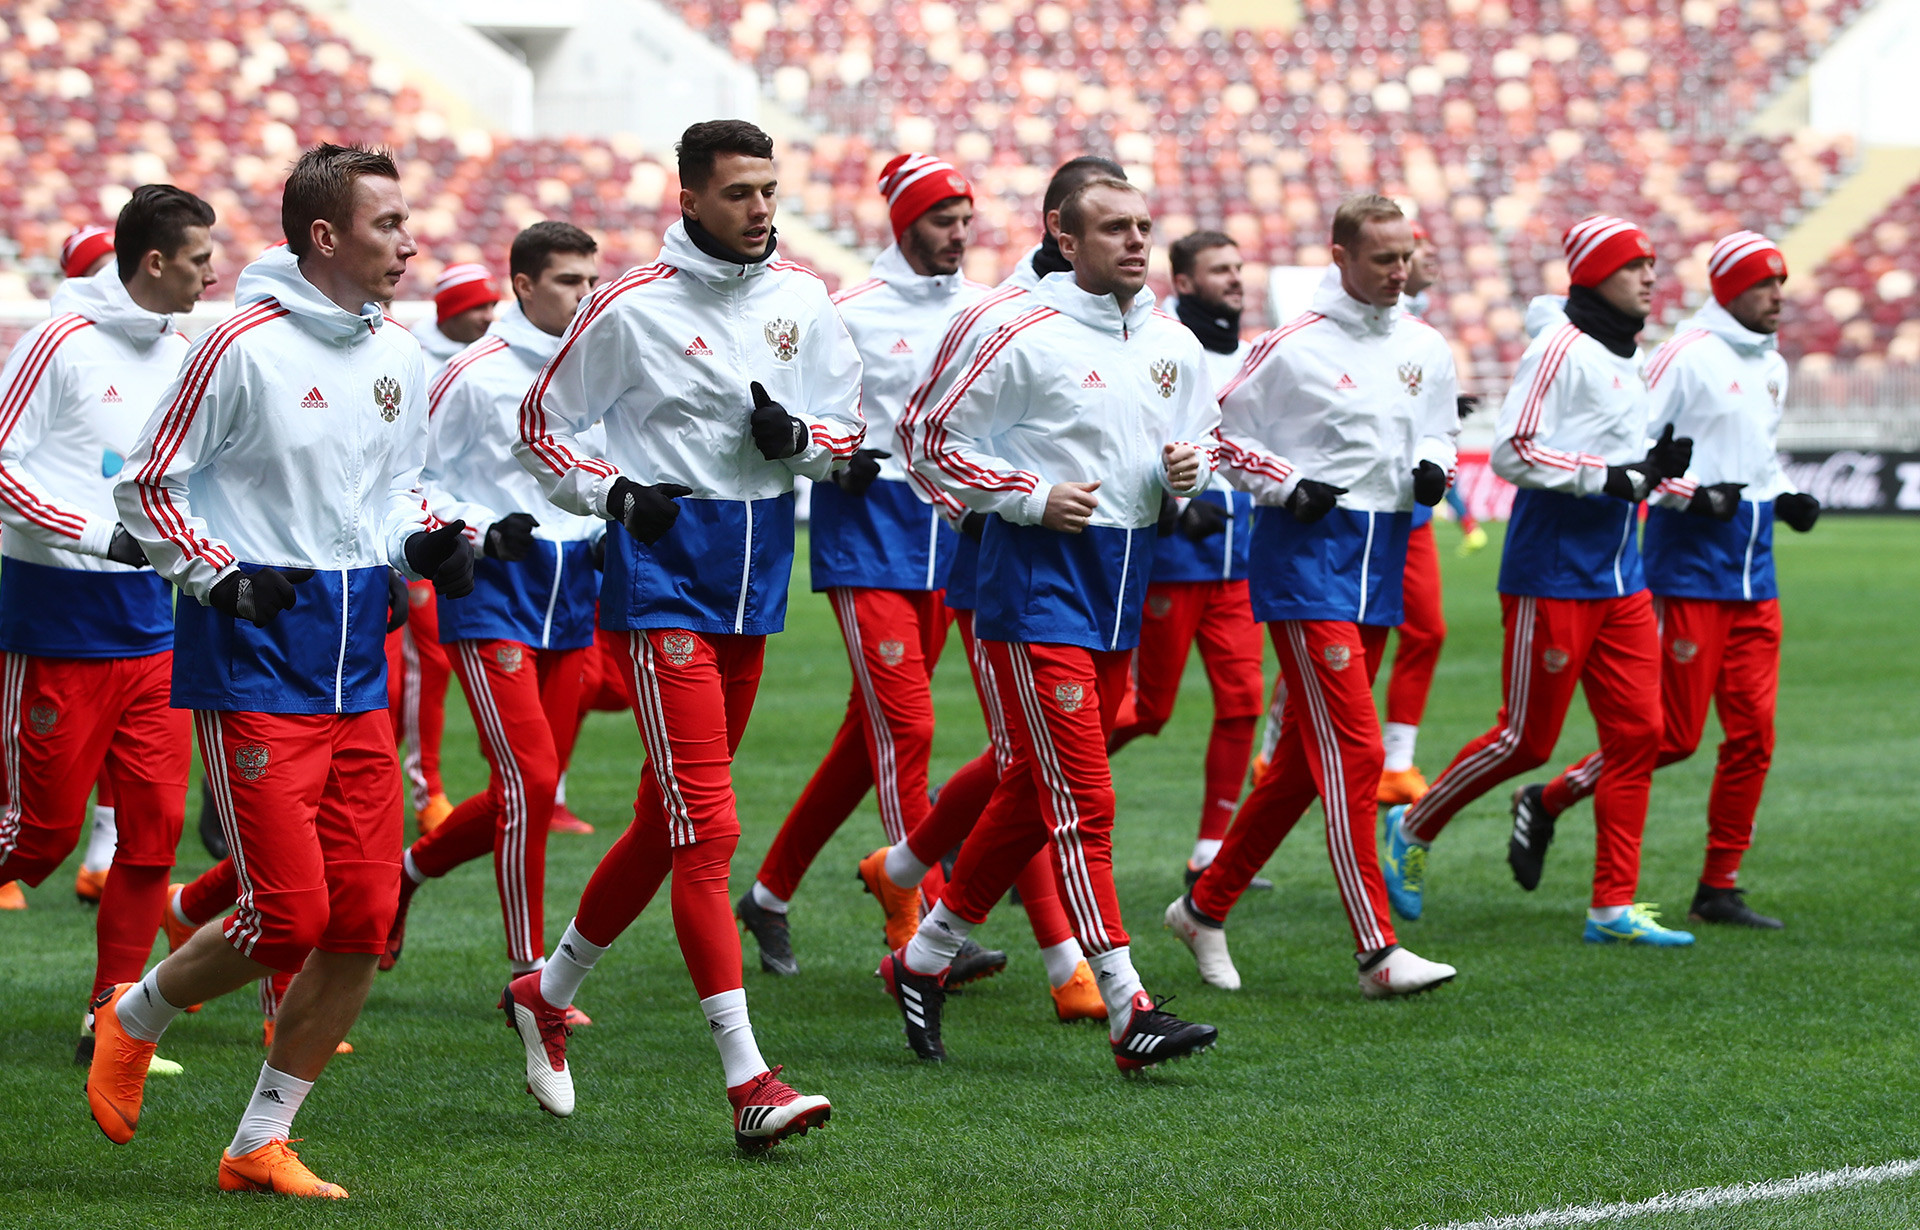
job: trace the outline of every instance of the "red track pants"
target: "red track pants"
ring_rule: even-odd
[[[1239,800],[1251,756],[1256,722],[1264,704],[1263,651],[1259,626],[1253,618],[1246,580],[1151,584],[1147,593],[1139,648],[1135,651],[1132,688],[1117,717],[1110,750],[1117,751],[1138,736],[1157,735],[1171,716],[1191,650],[1197,641],[1212,693],[1214,717],[1205,764],[1205,788],[1198,837],[1217,841],[1224,836]]]
[[[853,686],[844,719],[826,755],[787,816],[758,873],[758,881],[776,897],[790,900],[817,854],[873,788],[887,842],[898,842],[927,815],[928,768],[934,725],[930,680],[943,648],[950,619],[941,592],[838,587],[826,591],[840,625],[852,669]]]
[[[450,670],[447,653],[439,643],[436,598],[430,580],[409,583],[407,624],[387,638],[389,704],[395,742],[407,748],[402,765],[416,814],[425,806],[430,795],[444,793],[440,765],[445,716],[444,706]]]
[[[449,646],[452,667],[462,683],[490,770],[488,789],[460,803],[439,827],[418,839],[411,848],[414,866],[428,877],[441,877],[463,863],[492,852],[505,925],[509,960],[526,965],[544,956],[544,876],[547,839],[560,770],[577,726],[583,649],[539,650],[508,640],[463,640]]]
[[[1384,756],[1371,685],[1383,655],[1388,628],[1333,621],[1284,621],[1269,624],[1287,685],[1286,709],[1280,738],[1267,771],[1242,804],[1220,852],[1191,890],[1194,904],[1203,914],[1224,921],[1246,888],[1316,797],[1322,799],[1330,860],[1358,951],[1365,953],[1395,943],[1373,832],[1374,804]]]
[[[1773,749],[1781,628],[1778,601],[1721,601],[1681,598],[1655,598],[1661,637],[1661,692],[1662,732],[1656,767],[1688,759],[1700,745],[1710,704],[1716,709],[1724,733],[1708,803],[1708,837],[1701,883],[1714,888],[1733,888],[1744,853],[1749,849]],[[1547,787],[1544,803],[1557,813],[1593,793],[1606,761],[1598,750],[1562,773]]]
[[[1576,685],[1583,685],[1606,761],[1595,785],[1596,861],[1591,905],[1596,908],[1630,905],[1634,901],[1651,776],[1660,740],[1659,636],[1650,595],[1643,591],[1623,598],[1583,600],[1502,595],[1506,650],[1503,665],[1504,701],[1495,727],[1466,746],[1407,815],[1406,826],[1423,841],[1432,841],[1459,809],[1506,779],[1544,764],[1555,749]]]
[[[1410,531],[1404,578],[1404,616],[1397,630],[1398,640],[1388,685],[1386,721],[1415,727],[1421,724],[1437,664],[1447,633],[1444,620],[1440,563],[1431,522]]]

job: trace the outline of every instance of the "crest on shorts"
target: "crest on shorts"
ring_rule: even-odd
[[[1351,648],[1344,644],[1333,644],[1323,647],[1323,657],[1326,664],[1331,670],[1338,672],[1347,669],[1351,661]]]
[[[1675,661],[1681,664],[1689,664],[1697,657],[1699,646],[1690,640],[1678,639],[1672,645],[1671,652]]]
[[[1055,698],[1062,711],[1069,714],[1076,712],[1082,707],[1085,697],[1085,687],[1079,683],[1063,683],[1056,686],[1054,692]]]
[[[1570,660],[1569,654],[1564,650],[1549,648],[1543,651],[1543,666],[1547,673],[1556,674],[1564,670]]]
[[[799,327],[794,320],[783,318],[777,318],[766,323],[764,330],[765,339],[777,359],[784,361],[791,360],[796,355],[799,341]]]
[[[1177,365],[1171,360],[1163,358],[1154,362],[1149,369],[1149,373],[1160,395],[1164,398],[1171,398],[1176,388],[1178,373]]]
[[[1163,618],[1170,612],[1172,604],[1170,598],[1164,594],[1149,595],[1146,605],[1148,614],[1154,618]]]
[[[57,709],[51,704],[40,702],[30,707],[27,716],[28,723],[35,733],[43,736],[51,732],[57,723],[59,715]]]
[[[904,659],[906,651],[902,641],[895,639],[888,639],[880,642],[876,647],[876,651],[880,659],[889,667],[898,666]]]
[[[523,662],[523,651],[520,646],[513,644],[506,644],[497,647],[494,653],[495,658],[501,669],[508,673],[515,673],[520,669]]]
[[[384,421],[391,423],[398,417],[402,392],[400,384],[391,376],[383,375],[374,382],[373,389],[374,400],[380,411]]]
[[[696,644],[694,637],[685,633],[672,633],[663,637],[660,643],[660,650],[674,666],[685,666],[690,663],[694,655]]]
[[[243,779],[249,781],[258,781],[265,775],[270,757],[269,749],[265,744],[249,742],[238,745],[234,751],[234,764]]]
[[[1412,363],[1401,363],[1397,370],[1398,377],[1410,396],[1418,396],[1422,388],[1424,373],[1421,365]]]

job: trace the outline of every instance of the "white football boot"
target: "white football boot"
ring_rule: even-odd
[[[1222,927],[1208,924],[1200,919],[1188,904],[1188,898],[1183,894],[1168,906],[1164,915],[1164,924],[1193,952],[1201,978],[1206,984],[1229,991],[1241,989],[1241,979],[1232,961]]]
[[[1432,989],[1455,978],[1458,971],[1451,965],[1429,961],[1397,945],[1379,962],[1358,974],[1358,983],[1363,996],[1370,999],[1387,999],[1418,994]]]

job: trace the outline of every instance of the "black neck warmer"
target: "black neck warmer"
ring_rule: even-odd
[[[1645,317],[1628,315],[1604,299],[1595,289],[1576,285],[1570,289],[1566,310],[1567,317],[1578,329],[1599,341],[1611,352],[1621,357],[1630,357],[1636,350],[1635,338],[1645,325]]]
[[[1072,266],[1063,256],[1056,237],[1043,227],[1043,238],[1038,249],[1032,256],[1031,265],[1035,273],[1042,278],[1056,272],[1071,272]]]
[[[1241,312],[1218,304],[1208,303],[1195,296],[1179,295],[1175,304],[1177,318],[1198,337],[1204,348],[1212,352],[1225,355],[1235,353],[1240,343],[1239,328]]]
[[[739,252],[729,249],[693,218],[683,215],[683,222],[689,239],[699,250],[715,259],[729,264],[744,265],[760,264],[773,256],[777,247],[777,229],[770,227],[767,245],[762,255],[751,258],[744,257]]]

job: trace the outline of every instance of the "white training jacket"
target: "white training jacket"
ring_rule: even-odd
[[[1221,437],[1226,446],[1223,462],[1233,483],[1264,505],[1284,505],[1303,477],[1347,488],[1337,506],[1358,512],[1409,512],[1414,506],[1412,471],[1423,461],[1432,461],[1451,475],[1457,466],[1457,378],[1451,349],[1437,331],[1399,307],[1377,308],[1354,299],[1343,287],[1337,266],[1329,268],[1307,313],[1257,340],[1236,376],[1221,393]]]
[[[417,578],[404,559],[405,541],[428,527],[418,479],[427,440],[424,362],[416,340],[369,303],[357,315],[332,303],[303,276],[290,249],[276,246],[245,268],[238,279],[235,315],[195,341],[182,368],[141,431],[114,496],[121,519],[161,575],[203,605],[214,584],[236,568],[236,561],[337,572],[386,565]]]
[[[1515,486],[1582,496],[1602,493],[1608,467],[1642,460],[1648,448],[1649,404],[1641,370],[1641,353],[1620,357],[1566,320],[1563,297],[1539,296],[1530,304],[1525,323],[1533,339],[1521,360],[1497,421],[1491,468]]]
[[[1684,507],[1698,485],[1743,483],[1742,500],[1764,502],[1797,490],[1780,465],[1776,439],[1789,381],[1788,364],[1778,352],[1775,335],[1754,332],[1739,323],[1724,307],[1712,299],[1655,352],[1646,369],[1652,411],[1647,432],[1656,436],[1671,422],[1677,436],[1693,440],[1691,465],[1684,478],[1663,482],[1652,501],[1670,507]]]
[[[699,250],[678,221],[665,235],[658,264],[637,268],[600,287],[582,305],[557,351],[526,396],[514,452],[554,503],[571,512],[607,517],[606,494],[622,475],[644,485],[674,481],[692,488],[694,499],[756,501],[791,492],[795,474],[823,481],[861,445],[865,431],[860,404],[861,360],[820,279],[805,267],[777,257],[756,263],[729,263]],[[766,460],[754,444],[749,422],[754,403],[749,386],[756,381],[806,427],[809,441],[801,453],[775,462]],[[587,428],[605,420],[604,455],[580,438]]]
[[[1064,481],[1102,481],[1090,525],[1129,529],[1156,524],[1163,490],[1186,496],[1206,488],[1218,461],[1218,411],[1202,346],[1180,321],[1155,309],[1151,291],[1143,289],[1123,315],[1114,297],[1082,291],[1069,272],[1044,277],[1029,298],[1030,307],[982,341],[965,373],[927,416],[912,457],[915,472],[959,502],[1017,525],[1039,525],[1053,484]],[[1200,475],[1191,487],[1174,490],[1167,483],[1161,449],[1168,444],[1190,444],[1201,451]]]
[[[556,543],[592,539],[606,529],[601,518],[567,512],[550,503],[536,477],[520,465],[515,455],[521,402],[541,370],[558,348],[561,338],[542,331],[528,320],[517,302],[511,302],[490,325],[487,334],[452,358],[428,387],[428,442],[422,481],[430,511],[442,521],[464,520],[476,546],[487,528],[511,512],[526,512],[540,522],[534,537]],[[581,435],[584,446],[603,452],[605,435],[597,425]]]
[[[175,377],[189,345],[168,316],[149,312],[135,303],[111,265],[94,277],[68,280],[59,288],[57,314],[21,337],[0,374],[0,524],[0,555],[41,565],[79,571],[129,573],[137,570],[103,558],[119,516],[113,493],[124,464],[160,397]]]

